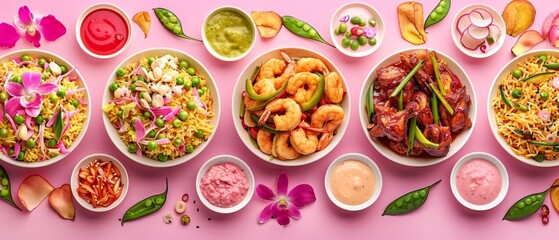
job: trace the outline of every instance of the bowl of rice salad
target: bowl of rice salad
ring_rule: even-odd
[[[21,167],[32,168],[42,167],[58,162],[75,149],[84,136],[88,126],[91,113],[89,91],[83,78],[73,65],[62,57],[46,51],[26,49],[12,52],[0,57],[0,159],[10,164]]]
[[[179,165],[193,158],[203,150],[211,140],[218,125],[220,109],[218,90],[210,73],[197,59],[179,50],[164,48],[155,48],[141,51],[131,56],[118,65],[109,78],[103,97],[103,121],[109,137],[121,152],[131,159],[143,165],[154,167],[167,167]]]

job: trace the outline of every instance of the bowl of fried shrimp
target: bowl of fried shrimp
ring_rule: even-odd
[[[235,128],[242,141],[249,150],[260,158],[273,164],[284,166],[298,166],[307,164],[317,161],[329,153],[340,141],[347,127],[350,114],[350,98],[343,75],[335,65],[329,59],[318,53],[304,48],[286,47],[268,51],[253,59],[244,69],[239,76],[233,92],[232,111]]]
[[[557,100],[559,96],[559,50],[539,50],[526,53],[512,60],[504,66],[496,76],[489,92],[487,114],[492,132],[500,146],[517,160],[530,165],[540,167],[552,167],[559,166],[559,127],[557,123],[559,119]]]
[[[472,83],[463,68],[454,60],[442,53],[426,49],[409,49],[397,52],[380,61],[370,72],[361,89],[359,112],[363,130],[371,143],[376,150],[391,161],[405,166],[420,167],[433,165],[442,162],[455,154],[465,145],[473,130],[477,114],[476,98]]]

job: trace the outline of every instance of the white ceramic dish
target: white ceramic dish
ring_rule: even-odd
[[[246,79],[251,77],[255,68],[265,62],[269,59],[274,57],[279,59],[283,59],[279,52],[283,51],[288,55],[294,58],[307,57],[314,57],[322,60],[332,72],[337,72],[343,80],[344,78],[342,74],[338,68],[328,59],[324,56],[318,53],[305,48],[289,47],[272,49],[264,53],[252,60],[241,72],[238,78],[233,91],[232,108],[232,118],[238,135],[247,148],[254,154],[263,160],[270,163],[283,166],[300,166],[314,162],[324,157],[338,145],[342,138],[346,130],[350,116],[350,95],[347,91],[341,104],[345,114],[345,119],[337,129],[337,133],[333,138],[331,142],[326,148],[321,151],[310,154],[311,155],[301,156],[295,160],[285,161],[277,159],[270,160],[270,155],[265,154],[258,149],[254,147],[246,130],[243,128],[239,114],[239,109],[242,98],[242,94],[245,90],[245,83]],[[345,79],[344,81],[344,85],[347,86]]]
[[[256,26],[253,21],[249,14],[248,14],[243,10],[239,8],[231,6],[223,6],[214,10],[207,15],[204,21],[201,32],[203,41],[205,48],[209,51],[211,55],[218,59],[225,61],[236,61],[241,59],[248,55],[253,48],[255,43],[257,32]],[[252,30],[252,41],[249,47],[246,51],[239,55],[235,57],[227,57],[220,54],[214,50],[206,36],[205,30],[208,22],[212,16],[222,11],[232,11],[237,13],[243,16],[248,21],[251,26]]]
[[[211,123],[214,127],[214,133],[211,134],[208,139],[201,144],[191,153],[175,159],[164,162],[149,158],[145,156],[140,157],[127,151],[127,146],[121,139],[117,131],[112,125],[105,113],[103,113],[103,123],[108,134],[114,145],[125,155],[129,158],[143,165],[154,167],[169,167],[178,165],[184,163],[197,156],[211,141],[217,131],[220,115],[220,100],[217,87],[212,76],[206,68],[197,59],[190,55],[179,50],[167,48],[154,48],[141,51],[132,55],[119,64],[111,74],[104,89],[103,102],[102,100],[103,105],[107,104],[112,97],[112,94],[109,89],[109,85],[116,80],[116,71],[120,68],[130,63],[138,61],[143,57],[160,56],[167,54],[178,57],[179,59],[188,61],[191,67],[195,69],[198,74],[205,77],[207,86],[213,97],[213,104],[212,108],[215,116],[211,119]]]
[[[499,72],[494,79],[489,91],[489,95],[487,99],[487,114],[491,131],[499,144],[503,149],[513,157],[521,162],[525,163],[529,165],[540,167],[554,167],[559,166],[559,159],[552,161],[548,161],[538,162],[532,159],[527,158],[523,156],[520,156],[514,153],[511,148],[506,142],[503,136],[498,133],[498,128],[496,118],[496,113],[493,107],[491,102],[494,97],[499,96],[499,85],[501,80],[503,79],[515,69],[518,63],[522,62],[531,57],[537,57],[541,55],[550,55],[559,56],[559,50],[536,50],[529,52],[525,53],[513,59],[503,66]]]
[[[379,140],[370,136],[366,126],[369,123],[365,106],[367,90],[373,80],[377,78],[377,69],[387,66],[399,60],[401,53],[408,53],[418,49],[418,47],[397,52],[386,57],[373,67],[363,84],[359,99],[359,115],[363,131],[375,149],[385,157],[394,162],[402,165],[414,167],[420,167],[433,165],[442,162],[457,153],[465,144],[472,133],[475,126],[477,115],[477,104],[476,95],[471,81],[463,68],[453,59],[441,52],[437,52],[437,56],[446,62],[448,66],[455,74],[466,88],[466,93],[470,96],[471,102],[469,116],[472,122],[472,127],[468,129],[463,129],[461,133],[457,136],[451,144],[450,149],[447,155],[443,157],[416,157],[400,155],[393,151]]]
[[[466,55],[475,58],[485,58],[491,56],[500,50],[505,40],[506,34],[506,28],[504,20],[499,12],[490,6],[483,4],[473,4],[465,7],[458,12],[454,18],[451,27],[451,32],[454,43],[459,50]],[[477,8],[486,9],[493,17],[493,22],[501,31],[500,35],[496,41],[488,47],[485,53],[481,52],[479,48],[475,50],[466,49],[461,42],[461,36],[457,29],[457,23],[459,18],[463,15],[468,13]]]
[[[365,209],[373,204],[378,198],[382,190],[382,177],[381,172],[379,168],[373,160],[366,156],[361,154],[355,153],[349,153],[341,156],[335,159],[329,166],[326,172],[324,185],[326,190],[327,195],[334,204],[342,209],[350,211],[357,211]],[[351,205],[343,203],[336,198],[333,193],[331,187],[331,175],[334,168],[339,164],[349,160],[355,160],[363,163],[369,167],[372,171],[374,175],[375,180],[373,193],[369,199],[365,202],[361,204],[355,205]]]
[[[384,23],[382,17],[378,11],[374,8],[368,4],[361,2],[352,2],[344,5],[337,9],[335,13],[334,13],[330,22],[330,34],[332,41],[337,49],[344,54],[351,57],[363,57],[367,56],[371,54],[377,50],[381,44],[384,38]],[[359,46],[359,48],[356,52],[349,47],[343,47],[341,43],[341,38],[334,33],[334,29],[340,25],[340,18],[346,15],[354,16],[357,15],[369,18],[373,17],[376,21],[376,27],[375,25],[377,43],[373,46],[370,46],[368,43],[363,46]],[[348,27],[347,31],[351,31],[349,26],[353,26],[352,25],[349,20],[346,24]],[[366,26],[370,26],[368,22]],[[363,48],[367,50],[359,50]]]
[[[482,152],[474,152],[466,155],[456,162],[452,170],[450,177],[450,186],[453,194],[456,199],[465,207],[474,210],[479,211],[483,211],[491,209],[495,207],[501,203],[504,199],[508,191],[509,185],[509,179],[507,171],[505,167],[501,161],[494,156],[490,154]],[[489,203],[483,205],[479,205],[471,203],[465,200],[460,194],[458,190],[456,185],[456,181],[457,175],[462,166],[472,160],[483,160],[487,161],[495,166],[498,170],[501,176],[502,184],[501,189],[499,193],[495,199]]]
[[[68,70],[76,67],[65,59],[53,53],[47,51],[34,49],[24,49],[8,53],[0,57],[0,62],[12,61],[9,57],[16,56],[29,55],[35,57],[43,57],[48,60],[52,60],[61,65],[65,65]],[[91,102],[89,92],[89,90],[83,77],[76,68],[69,76],[78,76],[78,87],[87,89],[86,90],[83,101],[87,102],[86,119],[83,124],[83,128],[78,135],[76,139],[71,146],[66,148],[71,152],[79,145],[86,133],[91,117]],[[55,163],[61,160],[67,156],[67,154],[62,154],[45,161],[39,161],[31,163],[13,160],[2,153],[0,153],[0,159],[10,164],[21,167],[28,168],[37,168],[47,166]]]
[[[84,208],[90,211],[95,212],[104,212],[109,211],[117,207],[124,199],[127,193],[129,186],[129,181],[128,174],[125,168],[122,163],[112,156],[105,154],[98,153],[100,154],[93,154],[85,157],[78,162],[74,168],[71,175],[70,184],[73,196],[76,201]],[[122,192],[118,199],[107,207],[97,206],[99,207],[94,208],[92,204],[87,202],[86,200],[79,196],[77,190],[79,186],[79,173],[81,168],[87,167],[90,163],[96,159],[100,159],[104,162],[111,161],[113,165],[117,167],[121,174]]]
[[[215,212],[225,214],[233,213],[238,211],[245,207],[250,201],[254,193],[255,189],[255,183],[254,176],[249,166],[242,160],[234,156],[228,155],[220,155],[212,158],[206,161],[199,170],[196,179],[196,189],[198,197],[207,208]],[[248,179],[249,188],[247,193],[244,199],[238,204],[234,206],[227,208],[219,207],[214,205],[207,200],[203,195],[200,188],[201,180],[205,173],[214,165],[222,164],[224,163],[230,163],[239,167],[246,175]]]
[[[106,59],[114,57],[120,54],[127,48],[131,41],[132,35],[132,27],[130,19],[124,10],[113,4],[105,3],[98,3],[100,4],[95,4],[87,8],[79,17],[77,21],[75,31],[77,40],[79,45],[82,49],[85,52],[89,55],[95,57],[95,58]],[[92,12],[101,9],[106,9],[111,10],[119,14],[123,18],[126,23],[128,30],[127,34],[128,38],[125,44],[122,48],[115,52],[111,54],[105,55],[95,53],[88,49],[83,42],[81,36],[81,32],[80,34],[82,24],[84,19],[88,15]]]

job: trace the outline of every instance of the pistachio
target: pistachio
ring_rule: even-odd
[[[154,108],[158,108],[163,106],[164,102],[162,95],[158,94],[154,94],[152,97],[152,105]]]
[[[57,76],[61,74],[61,69],[59,65],[54,62],[51,62],[49,65],[49,69],[50,69],[52,74],[55,76]]]
[[[21,140],[23,141],[27,139],[28,131],[27,126],[26,128],[25,124],[21,124],[17,130],[16,133],[16,139]]]
[[[149,109],[150,107],[149,103],[144,99],[140,99],[140,103],[143,108]]]

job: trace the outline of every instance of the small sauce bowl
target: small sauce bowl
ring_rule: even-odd
[[[477,211],[483,211],[491,209],[495,207],[501,203],[504,199],[508,191],[509,185],[509,179],[507,171],[505,167],[501,161],[494,156],[490,154],[482,152],[474,152],[466,155],[456,162],[452,170],[450,177],[450,184],[452,192],[454,196],[464,207]],[[481,160],[486,161],[495,166],[499,172],[501,177],[501,187],[500,191],[494,200],[486,204],[480,205],[469,202],[461,196],[457,186],[457,182],[458,174],[461,168],[466,164],[473,160]]]
[[[218,59],[225,61],[236,61],[241,59],[248,55],[254,46],[256,37],[257,31],[256,27],[252,19],[246,12],[239,8],[230,6],[223,6],[225,7],[220,7],[214,10],[209,14],[206,17],[203,24],[201,32],[205,48],[209,51],[211,55]],[[245,24],[248,24],[250,29],[251,33],[247,33],[251,36],[244,36],[243,35],[244,39],[236,39],[236,42],[230,42],[231,40],[235,40],[231,34],[232,33],[239,34],[228,30],[227,28],[223,29],[224,28],[215,31],[220,33],[216,35],[222,34],[228,37],[221,38],[222,41],[227,41],[231,46],[226,50],[232,51],[231,47],[234,48],[239,48],[239,42],[244,42],[248,38],[250,38],[250,45],[239,54],[230,56],[225,55],[218,50],[216,50],[210,41],[209,37],[206,31],[215,16],[224,13],[228,13],[231,15],[228,17],[241,17]]]
[[[100,4],[95,4],[87,8],[79,17],[76,26],[76,38],[81,48],[88,54],[96,58],[105,59],[115,57],[124,51],[130,43],[132,35],[132,28],[130,19],[126,13],[120,8],[112,4],[102,3]],[[87,34],[93,32],[104,32],[105,36],[95,36],[103,40],[93,41]],[[111,23],[110,25],[106,21]]]

